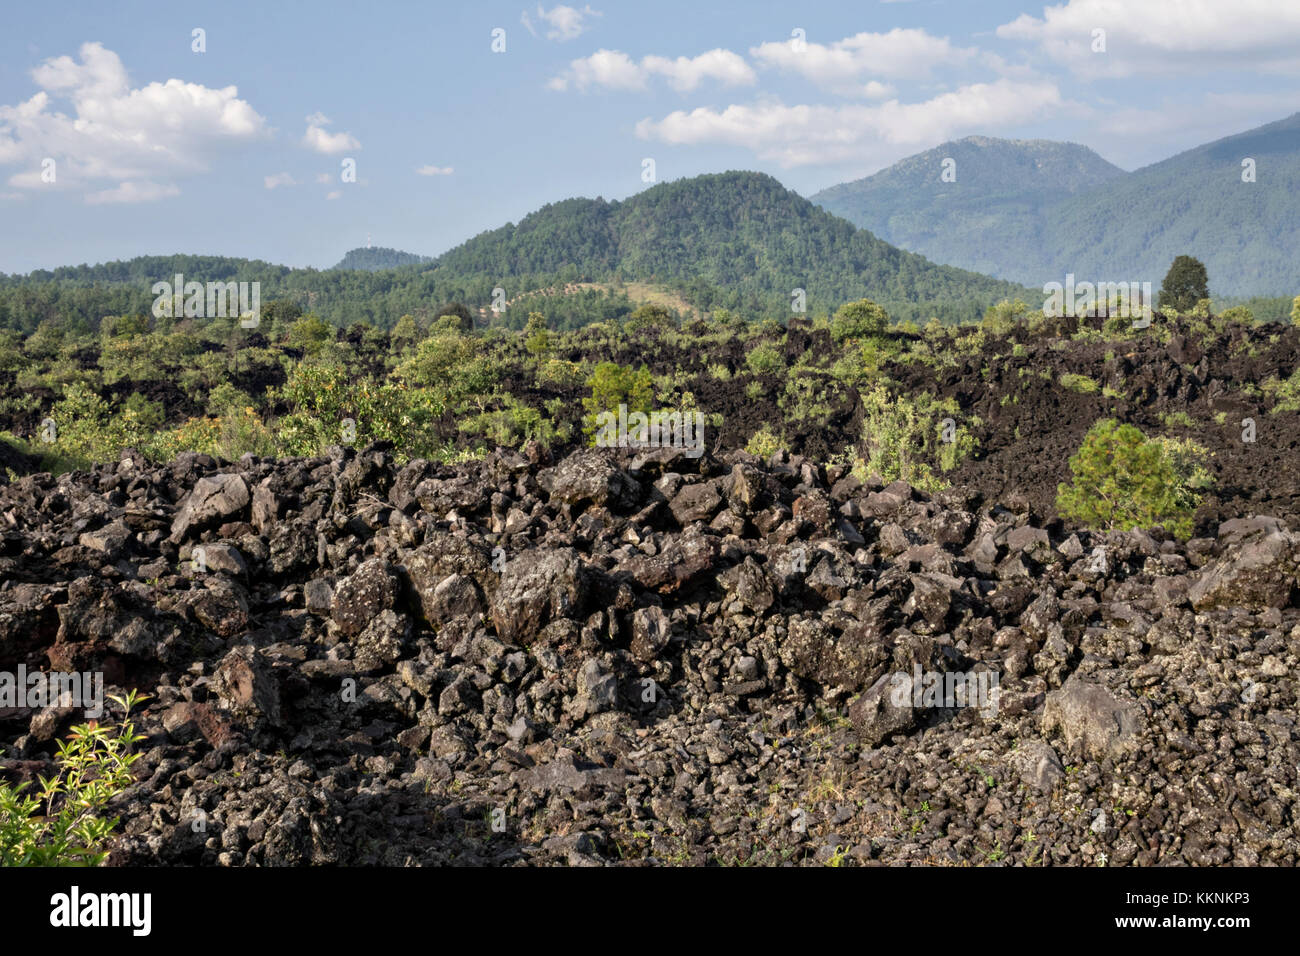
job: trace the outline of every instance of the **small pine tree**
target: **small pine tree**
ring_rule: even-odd
[[[1162,526],[1184,540],[1192,533],[1194,512],[1200,500],[1193,485],[1203,486],[1209,475],[1201,467],[1204,450],[1148,439],[1137,427],[1106,418],[1093,424],[1077,453],[1070,460],[1073,483],[1058,485],[1057,510],[1065,517],[1095,528],[1129,530]]]
[[[539,358],[549,351],[551,346],[548,327],[544,315],[538,312],[529,312],[525,332],[525,348],[532,355]]]
[[[1182,255],[1175,258],[1162,284],[1159,295],[1159,303],[1162,310],[1173,310],[1183,312],[1193,309],[1199,301],[1210,298],[1208,286],[1208,275],[1205,265],[1193,257]]]

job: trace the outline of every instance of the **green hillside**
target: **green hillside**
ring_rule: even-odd
[[[520,327],[542,298],[551,323],[560,328],[623,317],[634,307],[622,285],[635,283],[673,292],[698,310],[727,308],[749,319],[789,317],[793,290],[804,289],[808,313],[830,312],[844,302],[870,296],[900,319],[959,321],[978,318],[996,300],[1027,296],[1026,289],[974,273],[938,265],[887,243],[814,205],[762,173],[731,172],[660,184],[622,202],[576,198],[548,205],[521,220],[477,236],[432,261],[367,271],[365,253],[410,256],[393,250],[355,250],[343,261],[354,265],[327,270],[293,269],[253,260],[193,255],[156,256],[0,278],[0,326],[32,331],[45,318],[96,326],[103,316],[148,313],[154,300],[151,284],[182,274],[186,281],[259,281],[263,304],[284,298],[341,326],[359,322],[390,329],[402,314],[429,315],[450,302],[463,302],[483,320]],[[488,311],[498,287],[512,305],[500,315]],[[606,288],[582,287],[579,283],[602,283]]]
[[[1006,140],[974,136],[920,153],[866,178],[828,188],[811,197],[812,201],[895,245],[918,252],[936,261],[1003,277],[1014,274],[1008,263],[1016,263],[1025,248],[1036,248],[1043,238],[1044,210],[1071,195],[1114,180],[1126,174],[1083,145],[1037,140]],[[951,169],[950,182],[942,178],[945,167]]]
[[[814,202],[893,243],[936,260],[1037,287],[1073,272],[1092,281],[1151,281],[1157,288],[1175,255],[1190,254],[1207,264],[1213,293],[1224,296],[1290,296],[1300,289],[1300,113],[1286,119],[1198,147],[1131,173],[1124,173],[1084,147],[1071,144],[969,138],[917,155],[866,179],[833,187],[814,195]],[[940,182],[941,161],[951,155],[957,162],[956,183]],[[1242,182],[1242,161],[1255,160],[1256,182]]]
[[[940,266],[897,248],[789,191],[769,175],[731,171],[661,184],[622,202],[580,199],[551,204],[513,224],[480,235],[437,259],[436,270],[459,275],[496,274],[504,279],[519,274],[558,272],[573,278],[650,281],[679,290],[694,305],[776,313],[787,311],[791,290],[804,288],[809,311],[828,310],[847,300],[870,296],[899,315],[974,318],[998,298],[1025,294],[1023,289],[982,275]]]

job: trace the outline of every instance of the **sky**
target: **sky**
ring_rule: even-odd
[[[870,174],[914,153],[969,135],[1078,141],[1127,170],[1300,111],[1300,2],[1296,0],[1072,0],[1050,5],[999,0],[851,0],[843,2],[598,2],[580,5],[311,0],[26,3],[0,0],[0,272],[13,273],[151,254],[219,254],[325,269],[366,242],[432,256],[554,201],[581,195],[621,200],[660,181],[738,168],[766,172],[802,194]]]

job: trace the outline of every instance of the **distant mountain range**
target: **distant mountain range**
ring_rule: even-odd
[[[890,242],[936,261],[1037,287],[1071,273],[1091,281],[1151,281],[1157,289],[1175,255],[1190,254],[1206,263],[1214,295],[1293,295],[1300,291],[1300,115],[1194,148],[1133,172],[1122,171],[1085,146],[1039,140],[1021,141],[971,137],[918,154],[864,179],[831,187],[810,197],[817,204]],[[1253,160],[1254,182],[1243,179],[1245,160]],[[954,175],[944,182],[945,159]]]

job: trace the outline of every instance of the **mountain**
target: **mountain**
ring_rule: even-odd
[[[933,260],[1005,278],[1015,274],[1007,265],[1018,261],[1009,251],[1041,242],[1044,211],[1065,197],[1123,177],[1126,173],[1083,145],[1042,140],[1008,140],[973,136],[915,155],[864,179],[831,187],[810,197],[813,202],[896,245],[920,253]],[[953,181],[942,179],[946,167]]]
[[[334,268],[348,270],[377,271],[431,262],[432,258],[385,247],[358,247],[348,252]]]
[[[868,296],[900,315],[974,318],[997,299],[1026,294],[1023,288],[970,272],[941,266],[896,247],[822,209],[765,174],[732,171],[662,183],[622,201],[574,199],[545,206],[520,221],[477,236],[435,260],[434,271],[466,276],[495,275],[503,281],[511,276],[554,273],[592,280],[648,281],[679,290],[695,306],[759,309],[774,314],[788,313],[791,291],[804,288],[809,310],[831,310],[846,301]]]
[[[454,301],[486,313],[497,288],[504,289],[509,306],[496,321],[522,326],[530,309],[542,310],[556,328],[621,318],[634,308],[627,291],[635,288],[675,297],[702,311],[726,307],[749,319],[789,318],[793,291],[804,289],[808,313],[830,312],[847,301],[871,297],[898,319],[959,321],[979,318],[989,306],[1004,298],[1033,298],[1030,290],[983,275],[937,264],[895,247],[819,207],[762,173],[730,172],[658,184],[626,200],[572,199],[550,204],[514,223],[480,234],[432,261],[391,250],[353,250],[335,270],[291,269],[258,261],[206,256],[156,256],[0,278],[0,326],[32,331],[43,319],[78,320],[95,327],[103,316],[147,313],[153,301],[152,283],[182,273],[187,281],[259,281],[262,303],[283,298],[343,326],[362,321],[386,329],[405,313],[420,316]],[[407,256],[416,262],[385,269],[377,263]]]
[[[1300,115],[1289,118],[1195,148],[1129,174],[1108,185],[1066,199],[1050,213],[1045,250],[1051,253],[1035,260],[1036,274],[1062,282],[1066,272],[1118,281],[1151,280],[1156,290],[1176,255],[1191,254],[1206,264],[1212,292],[1217,295],[1294,295],[1300,291]],[[1244,158],[1255,160],[1256,182],[1242,182]],[[1002,274],[1031,280],[1030,270],[1008,270]]]
[[[1010,141],[973,137],[911,157],[869,178],[826,189],[811,198],[826,208],[900,246],[939,261],[1034,286],[1063,279],[1068,272],[1091,281],[1151,281],[1156,289],[1175,256],[1189,254],[1205,261],[1214,295],[1293,295],[1300,290],[1300,114],[1207,144],[1127,174],[1082,146],[1041,141]],[[942,159],[950,156],[956,160],[956,182],[940,182]],[[1243,159],[1255,160],[1256,182],[1243,182]]]

